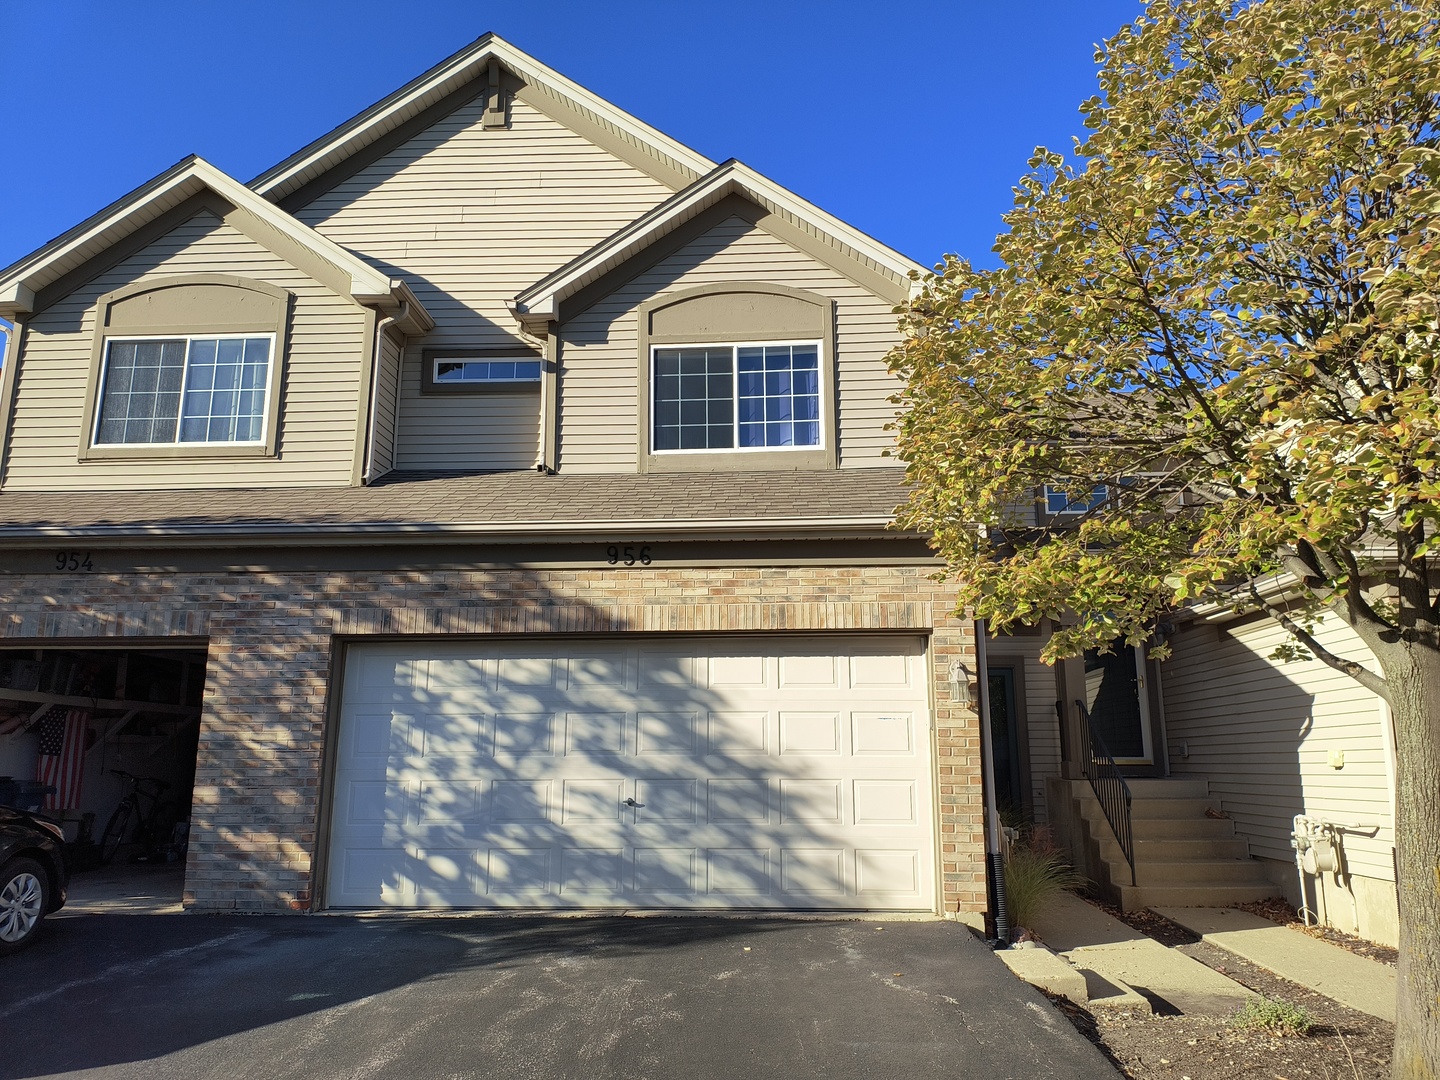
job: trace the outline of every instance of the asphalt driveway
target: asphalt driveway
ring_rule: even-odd
[[[223,1078],[605,1078],[854,1077],[1037,1078],[1111,1080],[1118,1074],[1043,998],[1018,981],[963,927],[943,922],[682,918],[411,917],[407,918],[73,915],[55,919],[35,947],[0,964],[0,1079],[47,1076],[203,1080]]]

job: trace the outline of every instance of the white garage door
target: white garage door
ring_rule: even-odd
[[[725,907],[933,909],[933,828],[926,659],[922,639],[813,637],[708,638],[443,643],[432,640],[351,647],[346,661],[332,817],[327,903],[340,907]]]

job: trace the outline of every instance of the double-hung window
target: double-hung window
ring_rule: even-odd
[[[816,448],[822,445],[820,414],[820,348],[817,342],[655,347],[652,354],[651,448],[655,453],[726,450],[752,451]]]
[[[254,445],[264,443],[275,340],[273,333],[229,336],[175,336],[144,338],[112,338],[106,341],[93,440],[95,446],[186,444]]]
[[[1065,487],[1046,484],[1044,488],[1045,511],[1047,515],[1056,517],[1065,516],[1078,516],[1090,513],[1104,504],[1109,497],[1109,488],[1105,485],[1095,485],[1087,495],[1075,499]]]

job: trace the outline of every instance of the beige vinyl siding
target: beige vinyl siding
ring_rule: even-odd
[[[1203,776],[1257,856],[1293,863],[1290,836],[1293,816],[1301,812],[1338,821],[1376,823],[1381,829],[1374,839],[1347,832],[1342,843],[1353,873],[1393,880],[1391,848],[1394,843],[1380,700],[1348,677],[1316,660],[1283,663],[1266,659],[1289,635],[1269,618],[1225,626],[1199,625],[1176,636],[1174,657],[1160,666],[1170,759],[1174,776]],[[1353,632],[1338,619],[1328,615],[1318,627],[1317,638],[1326,648],[1375,668],[1373,658]],[[1331,768],[1330,751],[1344,751],[1344,768]]]
[[[1060,747],[1058,723],[1055,709],[1056,693],[1055,670],[1038,659],[1045,640],[1038,634],[1032,636],[1003,636],[987,638],[987,662],[996,665],[1011,665],[1023,671],[1022,685],[1029,764],[1028,782],[1031,795],[1035,822],[1040,825],[1049,821],[1045,787],[1047,778],[1060,775]]]
[[[388,333],[383,333],[376,373],[375,408],[373,420],[374,442],[372,451],[374,475],[379,476],[395,468],[395,445],[400,377],[400,368],[403,357],[403,346]]]
[[[406,365],[402,384],[401,433],[395,467],[400,470],[500,471],[533,468],[539,457],[540,435],[540,394],[420,395],[420,368],[418,362]]]
[[[502,470],[533,467],[539,448],[539,398],[525,395],[421,395],[420,367],[422,347],[505,346],[520,340],[516,320],[505,305],[521,291],[673,194],[671,189],[519,100],[510,103],[511,127],[487,130],[482,127],[483,99],[476,99],[315,199],[294,215],[331,239],[405,279],[437,323],[430,335],[409,341],[404,364],[396,457],[398,469]]]
[[[884,427],[896,414],[888,399],[901,385],[887,371],[882,358],[899,339],[890,305],[834,270],[747,221],[733,216],[645,271],[561,327],[560,469],[579,472],[631,471],[637,468],[637,305],[653,296],[696,286],[733,281],[760,281],[810,290],[833,298],[837,304],[839,462],[842,468],[896,464],[881,453],[894,442]]]
[[[16,394],[5,486],[7,490],[66,490],[121,487],[134,488],[343,485],[350,483],[354,454],[361,359],[365,329],[364,312],[209,212],[202,212],[88,283],[30,320]],[[267,282],[293,292],[287,357],[272,369],[272,378],[283,378],[277,458],[238,462],[197,459],[77,461],[99,296],[147,276],[204,272],[231,274]]]

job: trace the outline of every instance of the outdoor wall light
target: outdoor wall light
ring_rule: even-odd
[[[957,703],[963,707],[971,707],[976,699],[978,687],[974,683],[972,674],[962,661],[957,660],[952,663],[950,671],[950,678],[953,688],[953,694]]]

